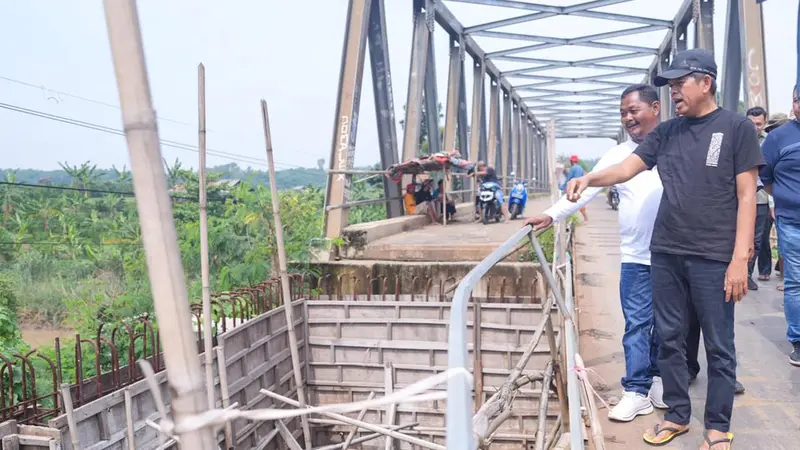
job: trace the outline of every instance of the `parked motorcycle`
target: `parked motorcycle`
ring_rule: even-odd
[[[522,214],[525,208],[527,200],[527,191],[525,181],[518,181],[513,187],[510,193],[509,204],[509,211],[511,219],[515,219]]]
[[[609,197],[608,202],[612,209],[612,210],[616,211],[618,210],[619,202],[620,202],[619,193],[616,187],[617,186],[612,186],[609,190]]]
[[[478,204],[482,222],[485,225],[493,219],[497,222],[499,222],[502,215],[502,207],[496,197],[496,191],[502,188],[496,183],[490,182],[488,183],[482,183],[478,195]]]

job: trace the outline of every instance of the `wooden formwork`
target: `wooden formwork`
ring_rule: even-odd
[[[284,407],[259,392],[263,388],[291,398],[295,393],[296,387],[292,378],[292,366],[288,344],[287,329],[283,306],[267,312],[228,331],[218,337],[218,345],[225,349],[225,364],[230,402],[237,403],[239,409],[253,409],[275,407]],[[157,431],[145,424],[146,419],[158,423],[160,419],[151,393],[145,380],[141,380],[125,388],[114,392],[74,410],[78,438],[82,448],[96,450],[125,450],[129,449],[125,393],[126,389],[130,396],[130,413],[133,426],[134,449],[156,449],[159,444]],[[276,439],[277,431],[273,421],[258,422],[236,421],[232,424],[234,448],[238,450],[257,448],[264,450],[281,450],[280,439]],[[48,425],[61,433],[61,449],[72,450],[66,414],[52,419]],[[296,320],[295,326],[300,336],[305,336],[305,326],[303,300],[293,302]],[[170,390],[167,385],[166,371],[155,375],[168,411],[170,402]],[[221,408],[218,365],[214,366],[217,406]],[[287,421],[287,425],[299,437],[301,428],[292,421]],[[305,339],[298,343],[301,350],[305,345]],[[222,443],[222,433],[218,437]]]
[[[383,301],[376,295],[369,301],[360,295],[358,300],[310,300],[305,302],[305,315],[307,319],[309,351],[306,374],[311,404],[340,403],[363,400],[372,392],[381,395],[387,391],[387,379],[391,390],[401,389],[421,379],[447,369],[447,334],[451,303],[432,298],[427,301]],[[480,303],[480,344],[477,357],[481,362],[476,384],[482,387],[479,402],[487,400],[507,378],[533,336],[542,316],[542,304],[530,303]],[[533,383],[520,390],[515,400],[512,417],[500,427],[492,449],[523,449],[533,442],[536,431],[541,383]],[[400,425],[419,423],[413,430],[404,430],[408,434],[416,434],[435,443],[444,444],[445,401],[436,402],[396,405],[393,424]],[[545,341],[537,347],[525,371],[541,372],[550,360],[550,348]],[[390,413],[388,408],[383,411],[369,411],[363,420],[388,426]],[[469,333],[470,371],[474,366],[474,319],[468,322]],[[339,442],[338,433],[349,433],[349,426],[332,426],[327,430],[332,442]],[[549,424],[554,423],[559,411],[557,402],[551,402],[548,411]],[[364,444],[363,448],[384,443],[382,438]],[[469,305],[468,317],[474,318],[476,303]],[[413,448],[403,442],[398,448]]]
[[[284,408],[283,404],[275,401],[259,391],[265,389],[289,397],[295,397],[297,387],[293,378],[291,357],[284,306],[265,313],[220,336],[217,344],[224,349],[230,403],[238,403],[238,408],[248,410],[268,408]],[[232,422],[232,427],[235,449],[246,449],[277,450],[283,448],[276,437],[278,432],[274,421],[253,422],[242,420]],[[293,302],[296,331],[300,337],[305,336],[305,322],[303,300]],[[302,435],[298,420],[288,420],[284,422],[297,438]],[[306,343],[304,338],[297,341],[301,357],[305,354],[304,347]]]

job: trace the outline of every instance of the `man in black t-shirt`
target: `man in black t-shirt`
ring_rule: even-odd
[[[644,434],[644,441],[661,446],[687,431],[691,416],[691,406],[688,390],[689,376],[685,351],[686,337],[691,316],[696,315],[705,339],[709,375],[705,414],[705,442],[701,449],[717,450],[727,448],[733,436],[729,431],[733,403],[736,367],[734,336],[734,306],[747,292],[747,265],[752,251],[756,210],[755,196],[758,170],[764,163],[755,128],[744,116],[719,108],[715,102],[717,68],[711,52],[696,49],[678,52],[669,69],[654,80],[657,86],[669,85],[673,102],[680,117],[664,122],[648,135],[631,156],[619,164],[571,181],[567,187],[567,197],[575,202],[587,187],[604,187],[624,182],[641,172],[656,166],[664,187],[651,242],[651,263],[656,331],[660,337],[659,364],[664,386],[663,398],[668,407],[664,422]]]

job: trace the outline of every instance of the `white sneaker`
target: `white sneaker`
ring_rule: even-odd
[[[624,392],[622,397],[618,404],[611,409],[608,416],[611,420],[623,422],[630,422],[637,416],[650,414],[654,412],[653,406],[649,397],[633,392]]]
[[[652,381],[651,387],[649,391],[649,397],[654,407],[661,409],[667,409],[668,407],[663,400],[663,383],[661,377],[655,376]]]

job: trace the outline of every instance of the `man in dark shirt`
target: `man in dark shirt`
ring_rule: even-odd
[[[662,445],[687,432],[691,416],[691,406],[688,390],[689,376],[685,351],[687,333],[691,315],[695,314],[701,327],[707,353],[709,378],[705,412],[705,441],[701,449],[717,450],[727,448],[733,436],[729,431],[733,403],[736,367],[734,336],[734,305],[747,293],[747,265],[752,252],[756,209],[755,199],[758,170],[763,161],[755,128],[744,116],[719,108],[715,102],[717,68],[712,54],[706,50],[694,49],[677,53],[670,68],[654,80],[657,87],[669,84],[672,99],[679,117],[660,124],[629,157],[619,164],[571,181],[567,187],[567,196],[575,202],[587,187],[604,187],[627,181],[640,172],[657,166],[664,190],[655,223],[651,244],[651,268],[656,331],[660,337],[659,362],[664,388],[664,402],[669,406],[664,421],[644,434],[644,441],[654,445]]]
[[[770,132],[764,141],[762,148],[765,156],[766,164],[759,173],[766,190],[773,195],[774,200],[779,252],[783,260],[784,292],[784,309],[787,322],[787,338],[794,348],[789,360],[793,366],[800,366],[800,121],[800,101],[796,86],[793,92],[793,110],[795,119]]]

